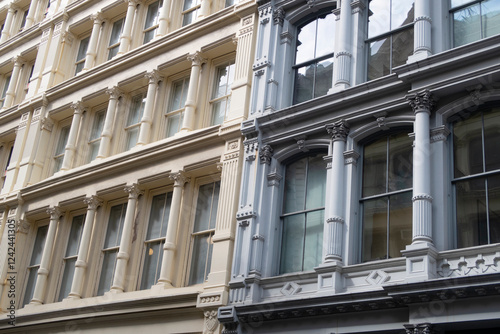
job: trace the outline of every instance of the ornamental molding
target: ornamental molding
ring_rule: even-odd
[[[152,70],[152,71],[145,74],[145,78],[147,78],[149,84],[156,84],[162,79],[158,71],[156,70]]]
[[[451,133],[449,129],[444,125],[441,126],[436,128],[431,129],[430,132],[430,142],[432,143],[442,141],[446,141],[450,133]]]
[[[485,253],[487,252],[469,256],[461,256],[444,258],[438,263],[437,270],[438,277],[456,277],[473,276],[500,272],[500,252],[490,253]]]
[[[268,186],[272,186],[279,187],[280,183],[280,182],[282,179],[282,175],[278,174],[275,170],[274,172],[268,174],[267,177],[267,184]]]
[[[429,90],[425,90],[417,94],[406,95],[406,99],[415,113],[422,112],[426,112],[430,114],[436,104],[433,98],[432,94]]]
[[[430,24],[432,21],[431,17],[423,15],[424,16],[421,16],[415,17],[414,22],[421,21],[428,21]]]
[[[243,210],[237,212],[236,217],[239,220],[246,220],[255,218],[257,215],[255,211],[251,210]]]
[[[181,171],[177,171],[179,172],[170,173],[168,177],[172,180],[174,181],[174,187],[183,187],[186,183],[190,182],[190,177],[186,176],[185,172]]]
[[[343,57],[345,57],[352,58],[352,54],[350,52],[346,51],[341,51],[336,54],[336,58]]]
[[[328,133],[331,137],[332,141],[340,141],[340,140],[345,142],[349,133],[350,128],[348,124],[345,120],[342,119],[334,123],[326,125],[326,129]]]
[[[300,285],[292,281],[293,282],[287,282],[280,291],[281,294],[285,296],[292,296],[300,292],[301,292],[302,288]]]
[[[22,113],[20,122],[18,126],[18,130],[25,128],[27,125],[30,113],[31,112],[27,112],[23,114]]]
[[[306,0],[307,5],[309,8],[313,8],[314,7],[316,3],[315,2],[317,1],[313,0]]]
[[[412,200],[413,202],[418,201],[426,201],[430,203],[432,203],[433,199],[429,194],[417,194],[412,197]]]
[[[192,66],[200,66],[208,60],[204,58],[203,59],[201,52],[197,51],[195,53],[189,54],[186,59],[192,62]]]
[[[90,15],[90,19],[95,23],[93,24],[103,24],[101,23],[105,20],[104,19],[103,15],[101,11],[99,11],[95,13]]]
[[[140,190],[138,185],[135,182],[134,184],[127,186],[124,187],[124,191],[129,194],[129,199],[136,199],[141,195],[144,193],[144,192]]]
[[[384,116],[379,116],[381,117],[377,117],[376,120],[378,127],[383,130],[388,130],[389,128],[386,122],[386,117]]]
[[[23,234],[27,234],[28,233],[30,228],[30,224],[23,219],[19,219],[17,223],[17,225],[16,232],[23,233]]]
[[[252,240],[254,240],[265,241],[265,237],[259,234],[256,234],[252,236]]]
[[[114,87],[108,89],[107,88],[105,92],[108,96],[109,94],[110,99],[118,99],[123,93],[118,87],[114,86]]]
[[[415,324],[417,325],[411,324],[404,324],[406,334],[431,334],[435,333],[430,323],[423,323],[421,324]]]
[[[47,214],[49,214],[51,220],[56,220],[63,215],[63,213],[58,206],[53,206],[55,207],[48,208],[46,211]]]
[[[213,334],[217,327],[219,323],[217,319],[217,310],[209,310],[211,311],[206,311],[204,312],[205,320],[205,327],[204,334]]]
[[[273,21],[275,25],[278,24],[282,27],[284,22],[284,19],[286,14],[283,8],[281,7],[280,7],[273,11]]]
[[[380,285],[390,280],[390,277],[385,271],[381,270],[373,270],[365,279],[365,281],[371,285],[376,286],[376,285]]]
[[[332,159],[333,159],[331,155],[327,155],[329,156],[324,156],[323,159],[327,164],[326,169],[331,169],[332,167]]]
[[[99,197],[95,196],[91,196],[83,199],[84,204],[86,204],[88,208],[88,210],[95,210],[104,203],[103,202]]]
[[[261,164],[265,164],[270,165],[274,150],[273,149],[270,145],[264,145],[261,150],[259,154],[260,162]]]
[[[352,14],[356,14],[361,13],[365,8],[366,10],[366,6],[363,1],[357,0],[355,0],[351,2],[351,8]]]
[[[325,221],[328,223],[337,223],[344,224],[345,222],[345,221],[342,217],[338,216],[334,216],[329,218]]]
[[[85,112],[85,107],[84,107],[82,102],[81,101],[77,101],[77,102],[71,104],[70,107],[73,111],[74,114],[83,114],[84,110]]]
[[[271,66],[271,62],[266,59],[265,60],[259,61],[258,61],[252,65],[252,68],[255,73],[255,76],[260,76],[264,74],[266,68]]]
[[[344,154],[344,163],[345,165],[349,165],[351,164],[355,166],[357,165],[357,162],[360,156],[361,155],[357,152],[353,150],[349,150],[351,151],[345,151]]]
[[[290,32],[286,31],[280,34],[280,44],[287,44],[291,45],[294,39],[294,37]]]

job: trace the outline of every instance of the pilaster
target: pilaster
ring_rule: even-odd
[[[352,49],[351,51],[352,39],[351,35],[352,27],[352,19],[351,0],[341,0],[340,17],[340,30],[338,34],[340,41],[338,48],[338,50],[335,55],[335,65],[333,71],[333,85],[328,92],[331,93],[351,87],[351,67]],[[335,34],[332,34],[332,38],[334,38]]]

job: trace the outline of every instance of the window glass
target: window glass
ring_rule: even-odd
[[[10,75],[5,78],[4,85],[2,91],[2,93],[0,97],[0,107],[3,107],[4,102],[6,95],[7,92],[10,84],[11,77]]]
[[[455,47],[463,45],[485,38],[496,35],[500,33],[500,2],[496,0],[473,1],[475,2],[460,0],[462,1],[454,0],[450,3],[452,4],[453,26],[453,42]]]
[[[211,125],[222,124],[225,119],[230,107],[231,87],[233,83],[234,79],[234,71],[235,65],[232,61],[227,64],[217,67],[214,88],[212,94],[212,98],[210,102],[212,106],[212,112]]]
[[[54,173],[59,171],[61,169],[64,157],[65,149],[67,142],[69,134],[70,129],[70,125],[69,125],[62,127],[60,132],[58,141],[54,157]]]
[[[183,21],[182,26],[188,25],[189,24],[195,21],[197,17],[199,8],[200,8],[201,0],[184,0],[183,13],[182,12],[183,17]]]
[[[89,43],[90,37],[90,36],[81,40],[80,43],[75,64],[76,64],[75,75],[81,71],[84,68],[86,55]]]
[[[78,215],[73,218],[70,233],[68,240],[65,256],[63,259],[63,265],[64,267],[60,290],[58,298],[58,301],[62,301],[66,297],[68,296],[70,292],[74,274],[75,266],[80,245],[82,231],[85,218],[85,215]]]
[[[160,10],[163,5],[163,1],[155,1],[149,5],[146,17],[144,29],[144,43],[151,41],[154,37],[156,30],[158,26],[158,22]]]
[[[167,114],[167,126],[166,137],[170,137],[176,134],[181,128],[184,114],[184,110],[186,101],[189,84],[189,76],[180,80],[176,81],[172,85],[172,89]]]
[[[112,28],[110,39],[108,46],[108,60],[112,59],[118,53],[119,49],[120,41],[120,37],[123,27],[124,22],[124,18],[123,18],[114,22]]]
[[[146,94],[142,93],[137,95],[132,98],[131,105],[129,112],[125,130],[126,130],[126,150],[130,149],[136,145],[138,139],[140,127],[140,123],[142,118],[146,99]]]
[[[235,4],[235,0],[225,0],[225,7],[227,7],[231,6]]]
[[[37,277],[37,275],[41,260],[46,239],[48,229],[48,225],[38,227],[30,261],[28,268],[27,275],[28,278],[25,292],[23,300],[23,305],[27,305],[31,300],[33,296]]]
[[[97,156],[99,149],[101,139],[101,135],[103,130],[106,113],[106,110],[102,110],[95,113],[93,124],[91,131],[89,142],[89,151],[88,162],[93,161]]]

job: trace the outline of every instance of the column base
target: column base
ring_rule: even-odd
[[[439,253],[432,243],[427,243],[423,242],[421,243],[417,243],[406,246],[405,250],[401,251],[402,255],[406,258],[406,275],[405,282],[416,282],[428,280],[436,278],[436,260]]]
[[[416,51],[413,55],[409,56],[407,61],[406,63],[408,64],[423,60],[431,56],[433,54],[428,50],[418,50],[420,51]]]
[[[316,267],[314,269],[318,275],[318,285],[317,289],[319,295],[330,295],[333,293],[338,293],[344,289],[344,282],[342,273],[343,269],[343,263],[340,261],[331,261],[333,262],[323,263]]]

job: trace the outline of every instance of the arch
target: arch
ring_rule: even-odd
[[[323,150],[328,151],[330,146],[330,139],[314,139],[308,140],[306,138],[302,150],[299,144],[286,146],[285,148],[275,151],[273,158],[276,160],[278,164],[282,164],[286,160],[296,155],[306,153],[311,150]]]
[[[286,19],[293,25],[298,25],[302,23],[302,21],[307,19],[307,16],[316,14],[317,12],[329,7],[333,8],[337,8],[338,1],[334,0],[319,0],[315,1],[313,5],[310,5],[305,1],[302,6],[297,7],[292,10],[288,12],[285,7],[286,15]]]
[[[413,127],[413,123],[416,118],[412,115],[405,115],[403,116],[381,117],[374,121],[366,124],[350,132],[349,137],[356,142],[359,142],[377,133],[377,132],[386,131],[392,128],[403,127]]]

